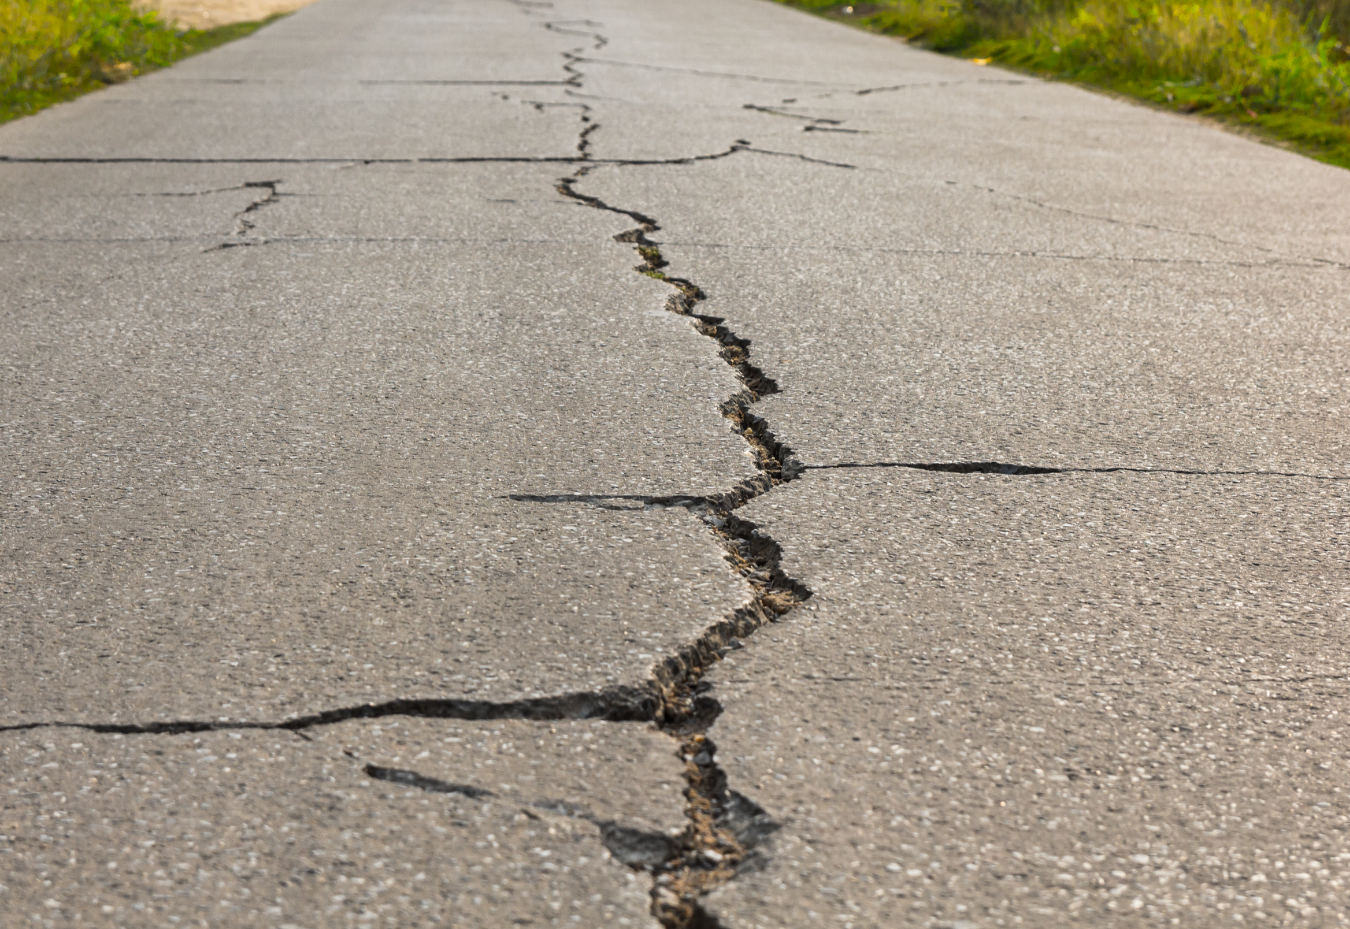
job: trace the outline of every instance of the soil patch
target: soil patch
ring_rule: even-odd
[[[156,10],[166,19],[174,22],[183,28],[205,30],[228,24],[262,20],[274,14],[290,12],[315,2],[315,0],[145,0],[135,6]]]

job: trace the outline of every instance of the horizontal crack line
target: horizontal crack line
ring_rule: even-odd
[[[1228,476],[1301,478],[1330,481],[1350,481],[1350,476],[1324,475],[1300,472],[1289,472],[1258,470],[1217,470],[1154,468],[1123,466],[1095,467],[1052,467],[993,462],[953,462],[947,463],[882,461],[884,462],[846,462],[831,464],[802,464],[802,470],[830,470],[884,468],[894,468],[963,474],[976,473],[1018,476],[1060,474],[1100,474],[1121,473],[1164,474],[1217,477]]]
[[[67,721],[41,722],[0,726],[0,732],[47,728],[75,728],[98,733],[121,734],[173,734],[210,731],[264,730],[297,731],[353,720],[398,716],[468,720],[604,720],[614,722],[649,722],[656,719],[659,705],[656,685],[619,687],[599,692],[577,692],[563,695],[500,702],[466,699],[402,699],[343,707],[281,721],[213,720],[178,719],[139,723],[98,723]]]
[[[662,244],[671,247],[764,251],[801,252],[849,252],[944,257],[993,257],[1116,263],[1167,264],[1177,265],[1251,268],[1296,267],[1333,271],[1348,269],[1323,263],[1275,259],[1253,262],[1195,259],[1163,259],[1128,257],[1084,256],[1037,252],[980,252],[956,250],[914,249],[860,246],[839,246],[749,245],[683,241],[667,239]],[[294,236],[279,235],[252,240],[248,244],[258,245],[269,244],[340,242],[395,243],[445,243],[548,244],[571,240],[541,239],[425,236]],[[216,241],[220,235],[203,233],[183,236],[71,237],[0,237],[0,244],[46,243],[53,244],[191,242]],[[605,164],[599,160],[589,164]]]
[[[795,245],[722,243],[665,239],[664,244],[678,247],[735,250],[799,252],[843,252],[865,254],[889,254],[940,257],[983,258],[1030,258],[1046,260],[1067,261],[1251,268],[1290,267],[1350,270],[1350,266],[1334,264],[1317,259],[1273,258],[1262,260],[1216,259],[1195,259],[1163,257],[1091,255],[1033,250],[980,250],[861,245]]]
[[[479,799],[496,796],[492,791],[467,785],[455,784],[424,776],[410,770],[389,768],[367,763],[364,767],[365,773],[372,778],[436,793],[457,794],[473,799]]]
[[[578,63],[597,64],[636,69],[690,74],[700,76],[744,80],[753,82],[799,86],[839,87],[829,82],[799,79],[773,78],[729,72],[720,72],[649,64],[588,57],[577,57],[572,60]]]
[[[720,152],[655,159],[602,159],[585,157],[581,155],[547,156],[374,157],[370,158],[210,157],[86,156],[73,157],[47,156],[0,156],[0,164],[244,164],[271,165],[304,164],[376,165],[393,164],[476,164],[480,163],[565,164],[604,166],[638,166],[685,165],[698,162],[722,159],[741,153],[790,158],[837,168],[856,169],[854,165],[813,158],[804,154],[757,148],[749,145],[735,144]]]
[[[1234,687],[1259,684],[1314,684],[1320,682],[1350,682],[1350,673],[1328,673],[1293,677],[1229,679],[1223,678],[1172,677],[1062,680],[1036,680],[1034,684],[1044,689],[1066,688],[1176,686],[1197,685]],[[880,680],[856,676],[830,675],[782,677],[780,681],[808,685],[818,683],[826,684],[841,683],[880,685],[892,690],[902,690],[911,686],[938,684],[981,687],[1028,685],[1027,677],[978,677],[944,673],[934,677],[907,676],[902,680]],[[724,678],[724,685],[743,685],[756,683],[748,678]]]
[[[643,686],[596,693],[576,693],[555,697],[503,702],[435,699],[405,699],[335,709],[279,722],[236,720],[171,720],[141,723],[98,723],[67,721],[42,721],[0,725],[0,733],[64,727],[102,734],[143,735],[166,735],[218,731],[300,731],[347,721],[395,716],[483,721],[512,719],[530,721],[599,720],[619,723],[659,721],[658,697]],[[1062,680],[1050,682],[1054,687],[1125,686],[1200,684],[1235,686],[1250,684],[1289,684],[1343,681],[1350,680],[1350,673],[1329,673],[1275,678],[1218,679],[1186,677],[1103,680]],[[977,685],[1026,682],[1015,678],[960,678],[946,675],[928,678],[907,677],[904,681],[873,681],[893,688],[915,684],[948,683]],[[822,676],[793,678],[802,682],[868,682],[867,678]],[[745,683],[737,678],[729,678],[724,684]],[[719,644],[714,651],[721,651],[725,646]]]
[[[1213,233],[1171,227],[1158,224],[1094,214],[1052,204],[1029,197],[979,185],[970,185],[974,189],[1050,211],[1107,224],[1142,229],[1207,240],[1221,245],[1238,248],[1249,248],[1279,256],[1280,252],[1276,248],[1231,240]],[[1333,259],[1300,256],[1293,260],[1350,270],[1350,263]]]
[[[626,510],[681,507],[685,508],[712,507],[717,506],[717,501],[701,496],[647,496],[643,495],[562,493],[558,494],[508,494],[505,498],[517,502],[527,502],[553,504],[585,504],[607,509]]]

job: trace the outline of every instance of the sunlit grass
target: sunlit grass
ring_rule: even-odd
[[[262,23],[237,24],[207,31],[178,32],[151,12],[134,10],[126,0],[0,0],[0,123],[88,91],[150,71],[256,30]]]
[[[1249,127],[1290,142],[1313,156],[1350,168],[1350,0],[1291,0],[1287,3],[1238,0],[1111,2],[1104,0],[892,0],[857,6],[813,0],[784,1],[945,51],[1116,90],[1187,112],[1197,112]]]

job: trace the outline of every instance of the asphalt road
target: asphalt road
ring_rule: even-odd
[[[0,926],[405,926],[882,927],[1343,925],[1350,917],[1350,762],[1341,733],[1350,685],[1350,353],[1350,175],[1189,119],[917,50],[757,0],[322,0],[246,40],[0,128],[0,486]]]

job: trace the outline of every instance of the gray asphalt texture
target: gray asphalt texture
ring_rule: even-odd
[[[1194,120],[915,49],[758,0],[322,0],[238,43],[0,128],[0,486],[0,926],[636,926],[651,927],[1343,926],[1350,918],[1350,763],[1341,732],[1350,686],[1350,352],[1350,175]]]

